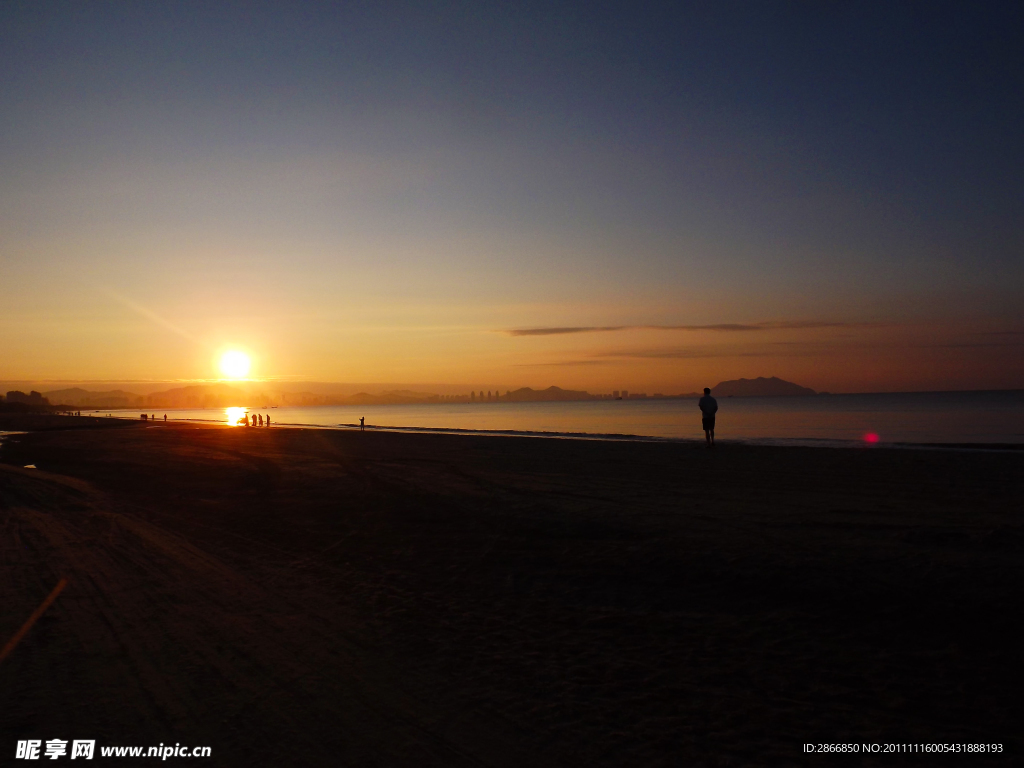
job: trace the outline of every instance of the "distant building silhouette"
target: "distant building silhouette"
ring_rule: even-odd
[[[49,405],[49,400],[43,396],[40,392],[32,390],[27,396],[24,392],[15,390],[6,392],[6,400],[9,402],[18,402],[33,405]]]

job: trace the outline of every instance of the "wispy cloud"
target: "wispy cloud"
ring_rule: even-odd
[[[770,321],[751,324],[728,323],[697,325],[643,325],[593,326],[551,327],[512,329],[501,331],[511,336],[542,336],[641,330],[666,331],[752,332],[774,330],[813,329],[828,328],[881,327],[882,323],[860,323],[809,321]]]
[[[512,336],[542,336],[586,333],[605,332],[626,330],[637,326],[609,326],[607,327],[558,327],[523,329],[509,329],[502,332]]]
[[[607,365],[611,362],[607,360],[598,360],[592,359],[590,360],[577,360],[530,363],[516,364],[512,367],[555,367],[588,366]]]
[[[778,356],[778,352],[758,351],[736,351],[705,349],[664,349],[660,350],[624,350],[596,353],[595,357],[604,358],[629,359],[691,359]]]
[[[921,345],[919,346],[930,348],[997,348],[1018,347],[1024,345],[1024,339],[1009,339],[1005,341],[981,342],[957,342]]]
[[[118,293],[106,286],[95,285],[96,289],[155,324],[168,330],[194,343],[200,342],[188,332],[164,318],[148,308]]]

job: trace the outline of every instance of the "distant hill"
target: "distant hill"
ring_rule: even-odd
[[[53,403],[82,407],[103,408],[119,408],[134,407],[143,403],[143,398],[133,393],[121,390],[116,390],[101,392],[90,391],[80,388],[46,391],[45,396]]]
[[[814,390],[774,377],[768,378],[760,377],[755,379],[740,379],[721,382],[712,389],[712,395],[716,397],[785,397],[817,395]]]
[[[146,407],[167,408],[211,408],[244,405],[251,399],[244,391],[235,386],[220,383],[216,384],[194,385],[172,389],[148,395],[145,399]]]
[[[363,391],[349,395],[307,391],[283,390],[276,383],[239,381],[196,384],[143,395],[122,390],[92,391],[77,387],[45,392],[45,399],[52,403],[83,408],[218,408],[232,406],[271,406],[370,405],[450,403],[492,402],[490,393],[485,400],[482,393],[444,395],[407,389],[392,389],[381,392]],[[816,395],[814,390],[773,377],[752,379],[742,379],[720,382],[711,390],[717,397],[783,397]],[[611,399],[609,394],[596,394],[552,386],[545,389],[522,388],[502,394],[494,391],[493,402],[559,402]],[[671,398],[699,398],[700,392],[667,396]],[[15,400],[32,396],[13,392]],[[647,397],[635,393],[629,399]]]
[[[372,394],[361,391],[346,398],[336,398],[331,401],[340,404],[365,405],[406,404],[414,404],[439,401],[437,395],[407,390],[393,390],[378,394]]]
[[[595,399],[595,396],[585,391],[564,390],[555,385],[543,390],[536,390],[526,387],[515,390],[511,394],[511,400],[515,402],[550,402],[557,401],[590,400]]]
[[[401,390],[390,390],[384,391],[383,396],[398,398],[414,401],[424,401],[437,398],[436,394],[403,389]]]

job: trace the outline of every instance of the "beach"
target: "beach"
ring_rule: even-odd
[[[1024,444],[1024,390],[986,392],[881,393],[794,397],[751,397],[721,398],[718,427],[724,437],[747,442],[839,447],[864,442],[865,435],[874,434],[882,444]],[[372,427],[414,431],[496,433],[553,436],[585,435],[607,438],[699,439],[703,437],[696,398],[635,398],[628,400],[605,400],[546,402],[488,402],[445,404],[364,405],[257,408],[205,408],[149,410],[160,418],[165,412],[170,420],[192,420],[203,423],[236,424],[242,414],[269,416],[275,425],[340,427],[357,425],[361,417]],[[116,416],[138,420],[139,409],[113,411]],[[239,395],[238,405],[245,405],[244,395]]]
[[[6,750],[18,739],[95,739],[98,745],[209,744],[216,765],[546,766],[831,765],[838,756],[805,754],[804,744],[1003,744],[985,765],[1019,761],[1022,671],[1019,608],[1024,598],[1024,451],[790,447],[694,442],[639,442],[312,429],[258,429],[52,416],[4,416],[0,429],[18,431],[0,445],[0,513],[5,577],[0,583],[0,643],[9,639],[63,577],[69,585],[0,666],[0,728]],[[936,764],[935,755],[859,754],[855,765]],[[937,758],[974,765],[976,754]]]

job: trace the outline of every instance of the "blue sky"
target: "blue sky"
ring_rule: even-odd
[[[440,381],[690,390],[710,377],[778,375],[830,390],[1021,386],[1024,214],[1024,12],[1018,4],[616,4],[14,3],[0,7],[0,329],[11,341],[0,378],[204,378],[217,351],[232,345],[251,351],[259,375],[323,380]],[[789,323],[751,334],[636,327]],[[513,335],[509,329],[626,326],[625,330],[583,334]]]

